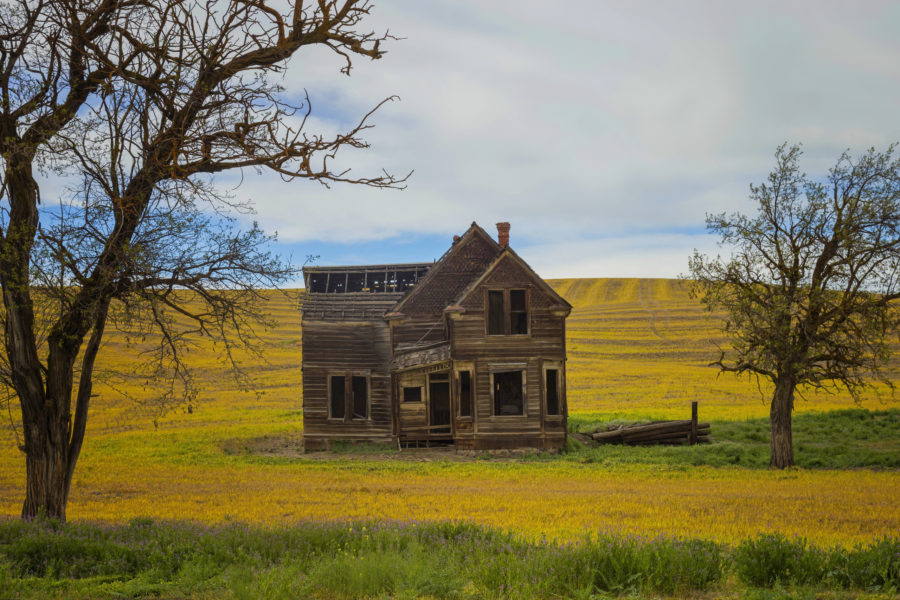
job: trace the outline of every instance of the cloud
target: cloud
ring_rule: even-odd
[[[532,0],[394,0],[377,3],[365,28],[393,33],[406,39],[385,44],[388,54],[379,61],[355,60],[350,78],[339,74],[343,59],[325,48],[305,49],[290,62],[284,81],[288,94],[300,100],[307,91],[312,101],[311,131],[335,132],[347,129],[381,100],[395,94],[401,98],[379,109],[365,135],[373,147],[341,153],[335,166],[365,177],[386,170],[400,175],[416,170],[403,192],[336,184],[330,191],[311,181],[282,182],[271,173],[221,177],[225,187],[242,183],[234,194],[254,201],[259,222],[293,249],[322,246],[337,254],[337,247],[433,236],[448,239],[476,220],[487,228],[504,219],[513,223],[513,245],[546,275],[678,275],[702,232],[705,213],[754,209],[747,201],[748,183],[762,181],[774,164],[774,149],[784,141],[805,143],[804,169],[823,174],[845,148],[883,147],[900,138],[896,108],[900,95],[900,10],[894,2],[644,2],[572,0],[560,6]],[[420,260],[417,244],[400,244],[392,261]]]

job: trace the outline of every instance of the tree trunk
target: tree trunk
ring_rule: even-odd
[[[794,392],[796,384],[792,377],[779,377],[776,381],[774,394],[771,405],[770,412],[771,445],[770,468],[783,469],[794,465],[792,438],[792,425],[791,420],[792,416]]]
[[[25,430],[26,464],[26,496],[22,511],[22,519],[28,519],[44,516],[65,521],[69,486],[68,474],[70,467],[68,456],[68,423],[63,423],[48,413],[43,426],[29,424]]]

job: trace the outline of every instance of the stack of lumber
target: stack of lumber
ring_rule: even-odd
[[[639,445],[652,445],[656,444],[675,445],[689,444],[693,442],[709,442],[710,428],[710,423],[696,423],[691,420],[677,420],[673,421],[662,421],[645,424],[640,424],[617,426],[594,432],[591,436],[595,441],[603,443]],[[692,441],[692,433],[693,425],[696,425],[696,439]]]

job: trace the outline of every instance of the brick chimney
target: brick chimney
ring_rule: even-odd
[[[501,222],[496,224],[497,229],[498,233],[498,244],[502,247],[500,248],[505,248],[509,246],[509,232],[511,227],[509,222]]]

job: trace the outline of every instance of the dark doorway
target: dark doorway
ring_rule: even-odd
[[[430,426],[436,426],[447,425],[446,429],[443,428],[431,430],[431,433],[450,433],[451,412],[450,405],[450,396],[449,379],[447,375],[443,374],[435,374],[430,377],[429,385],[430,421]]]

